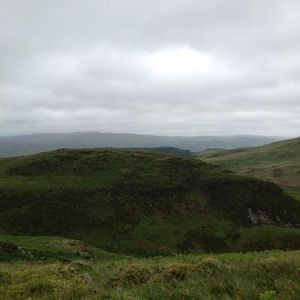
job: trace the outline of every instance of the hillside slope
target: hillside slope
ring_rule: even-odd
[[[206,152],[204,156],[200,155],[200,158],[212,163],[214,163],[239,173],[252,176],[266,180],[275,182],[292,193],[300,193],[300,138],[278,142],[265,146],[254,148],[233,150],[215,153],[211,152],[209,156]]]
[[[106,250],[125,253],[160,254],[176,252],[184,250],[215,251],[225,251],[240,237],[237,228],[261,223],[279,225],[300,223],[300,203],[284,193],[275,184],[253,179],[240,177],[198,160],[158,154],[134,151],[86,150],[62,150],[26,157],[0,159],[0,232],[10,234],[35,235],[54,235],[81,239]]]

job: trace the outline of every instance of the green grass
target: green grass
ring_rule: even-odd
[[[0,233],[7,234],[38,236],[58,236],[81,240],[105,250],[124,254],[143,255],[166,255],[192,249],[205,251],[213,249],[218,252],[231,250],[230,231],[251,225],[248,215],[248,207],[255,212],[261,210],[279,225],[300,223],[300,203],[285,194],[276,185],[258,180],[235,175],[198,160],[159,154],[135,151],[99,150],[61,150],[25,157],[0,159]],[[214,230],[222,232],[222,237],[215,236]],[[204,235],[199,235],[199,231],[205,231]],[[203,242],[194,241],[195,237]],[[280,217],[280,224],[275,220]]]
[[[218,255],[184,255],[169,257],[137,258],[130,257],[114,260],[77,260],[66,262],[30,262],[0,263],[0,293],[2,299],[124,299],[179,299],[246,299],[253,300],[274,299],[295,300],[300,298],[300,284],[299,280],[300,264],[300,251],[285,252],[279,251],[264,252],[234,253]]]
[[[296,228],[276,227],[269,225],[264,225],[260,226],[256,226],[249,228],[241,228],[239,232],[240,234],[240,239],[236,240],[232,247],[233,251],[245,251],[245,249],[248,251],[261,251],[267,249],[280,249],[287,250],[292,249],[296,250],[300,249],[300,230]]]
[[[296,199],[298,199],[300,202],[300,187],[292,187],[282,186],[283,190],[289,194]]]
[[[77,240],[68,239],[60,237],[32,236],[24,236],[0,235],[0,261],[20,261],[24,260],[33,261],[70,261],[76,259],[106,260],[116,259],[122,256],[107,252]],[[17,246],[6,249],[1,248],[1,243],[6,245]]]

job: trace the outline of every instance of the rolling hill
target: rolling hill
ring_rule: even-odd
[[[199,158],[232,170],[240,174],[247,175],[274,182],[293,194],[300,198],[300,138],[290,140],[282,141],[259,147],[246,149],[239,149],[228,151],[209,151],[199,155]]]
[[[270,143],[280,139],[275,137],[253,136],[219,136],[179,137],[160,136],[136,134],[120,134],[108,133],[86,132],[80,132],[76,133],[71,133],[59,134],[53,133],[24,135],[16,136],[0,137],[0,157],[9,157],[27,155],[64,148],[135,148],[172,147],[184,149],[196,152],[209,148],[218,148],[231,149],[239,147],[244,147],[257,146]]]
[[[300,203],[286,194],[276,184],[239,176],[198,160],[141,151],[95,150],[61,150],[24,157],[0,159],[0,232],[4,234],[25,235],[51,235],[80,239],[108,251],[130,254],[141,254],[145,255],[177,253],[182,251],[219,252],[232,250],[291,249],[300,249],[300,236],[299,229],[290,228],[300,223]]]

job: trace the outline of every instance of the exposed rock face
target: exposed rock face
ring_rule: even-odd
[[[300,228],[300,224],[297,224],[285,223],[281,220],[279,216],[275,216],[273,220],[266,214],[266,212],[259,210],[255,212],[250,208],[248,208],[247,213],[248,213],[248,217],[252,225],[254,225],[269,224],[267,225],[273,224],[286,227],[288,228],[293,227]]]
[[[260,210],[259,210],[256,212],[255,212],[250,208],[249,207],[247,211],[248,213],[248,217],[253,225],[264,224],[274,224],[275,222],[271,219],[269,217],[266,213]],[[279,221],[280,223],[280,220]]]

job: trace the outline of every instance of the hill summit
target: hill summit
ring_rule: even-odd
[[[195,249],[201,251],[226,251],[239,237],[238,229],[260,224],[293,226],[300,223],[300,203],[286,194],[275,184],[254,179],[241,177],[199,160],[138,151],[98,150],[60,150],[26,157],[0,159],[0,231],[9,234],[36,235],[56,235],[82,239],[106,250],[125,253],[160,254],[177,252]]]

